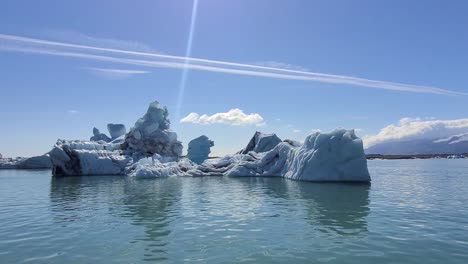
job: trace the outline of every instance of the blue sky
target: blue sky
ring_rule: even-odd
[[[57,138],[84,139],[91,137],[93,125],[104,131],[107,123],[123,123],[129,127],[146,111],[149,102],[157,100],[169,108],[172,127],[186,146],[189,140],[203,134],[215,140],[214,155],[225,154],[243,148],[255,131],[275,132],[282,138],[302,139],[313,130],[329,131],[337,127],[358,128],[358,136],[375,135],[383,128],[406,117],[434,120],[454,120],[467,118],[468,92],[468,33],[468,1],[401,1],[305,1],[240,0],[236,1],[198,0],[190,56],[216,62],[192,62],[204,69],[187,68],[183,98],[179,97],[184,66],[148,66],[148,56],[138,56],[144,63],[125,63],[126,59],[136,59],[133,55],[33,43],[30,39],[152,54],[187,56],[194,1],[35,1],[9,0],[0,2],[0,102],[1,108],[0,153],[9,156],[40,154],[50,150]],[[192,112],[211,115],[239,108],[247,115],[257,113],[264,120],[258,124],[233,125],[224,123],[180,123],[180,119]],[[245,66],[227,67],[217,62],[228,62],[334,75],[325,81],[303,78],[304,74],[278,71],[263,73]],[[376,88],[365,80],[381,81],[386,89],[393,82],[401,91]],[[91,58],[89,56],[112,56],[112,60]],[[17,37],[27,37],[28,41],[18,41]],[[356,85],[349,77],[359,77]],[[410,85],[416,85],[417,92],[411,91]],[[80,56],[64,55],[78,52]]]

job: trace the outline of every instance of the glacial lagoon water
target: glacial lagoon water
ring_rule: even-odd
[[[139,179],[128,177],[101,176],[53,178],[50,171],[34,171],[8,170],[0,171],[0,263],[266,263],[468,263],[468,160],[373,160],[368,162],[373,181],[371,185],[340,184],[300,182],[276,178],[224,178],[220,177],[148,179]]]

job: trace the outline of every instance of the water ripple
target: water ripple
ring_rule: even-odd
[[[0,171],[0,263],[137,263],[146,262],[169,263],[191,262],[202,263],[344,263],[465,263],[467,258],[468,228],[468,161],[434,160],[423,161],[411,160],[407,161],[369,161],[373,185],[323,184],[291,181],[277,178],[225,178],[221,177],[152,179],[140,179],[107,176],[51,178],[50,171]]]

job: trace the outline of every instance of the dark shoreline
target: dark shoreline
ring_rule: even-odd
[[[403,155],[392,155],[372,154],[366,154],[366,158],[371,160],[374,159],[386,159],[390,160],[401,159],[423,159],[444,158],[452,158],[456,155],[456,158],[468,158],[468,153],[464,153],[462,154],[423,154]]]

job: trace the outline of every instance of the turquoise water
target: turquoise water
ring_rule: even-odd
[[[468,263],[468,160],[425,160],[379,161],[368,161],[373,180],[372,185],[326,184],[299,182],[275,178],[226,178],[216,177],[194,178],[144,179],[108,176],[52,178],[50,171],[0,171],[0,263],[140,263],[144,262],[163,263],[230,263],[234,262],[257,263]]]

